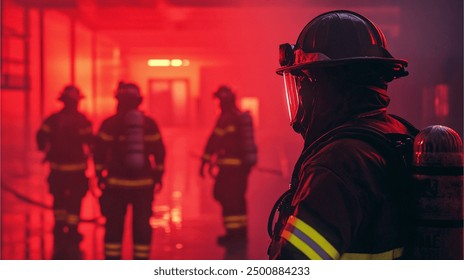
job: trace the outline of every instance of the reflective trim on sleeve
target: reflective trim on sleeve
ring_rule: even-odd
[[[395,248],[397,249],[390,250],[385,252],[372,254],[364,253],[344,253],[341,257],[340,259],[345,260],[391,260],[400,258],[403,254],[403,248]]]
[[[151,178],[137,179],[134,180],[111,177],[112,178],[108,178],[108,184],[113,186],[128,187],[144,187],[153,186],[155,181]]]
[[[215,128],[213,132],[219,136],[223,136],[228,133],[231,133],[236,131],[236,127],[234,125],[230,125],[224,128]]]
[[[224,129],[219,128],[215,128],[214,131],[215,134],[219,136],[224,136],[225,134],[225,133]]]
[[[207,161],[211,161],[211,155],[209,154],[204,154],[202,157],[202,159]]]
[[[51,130],[50,126],[49,126],[45,124],[43,124],[40,129],[41,130],[48,133],[52,131]]]
[[[79,171],[84,170],[87,168],[87,164],[86,163],[68,164],[60,164],[52,162],[50,163],[50,167],[52,170],[63,171]]]
[[[78,224],[80,219],[78,215],[72,214],[68,214],[68,216],[66,218],[66,222],[70,225],[76,225]]]
[[[111,135],[103,132],[99,132],[98,136],[104,141],[114,141],[114,137]]]
[[[237,166],[242,164],[242,161],[238,158],[221,158],[217,160],[217,164],[220,165],[232,165]]]
[[[95,164],[95,169],[96,171],[100,171],[104,169],[104,165],[102,164]]]
[[[154,169],[158,171],[163,171],[164,169],[164,165],[162,164],[157,164]]]
[[[285,239],[299,250],[309,258],[314,260],[321,259],[337,259],[341,256],[336,249],[319,233],[313,228],[301,220],[294,216],[290,216],[284,229],[281,235],[281,237]]]
[[[54,215],[55,221],[64,221],[66,220],[67,212],[66,210],[62,209],[57,209],[54,211]]]
[[[155,142],[160,140],[161,138],[161,136],[158,132],[157,134],[145,135],[144,137],[144,141]]]
[[[234,131],[236,131],[236,127],[233,125],[231,125],[229,126],[224,129],[226,133],[236,132]]]

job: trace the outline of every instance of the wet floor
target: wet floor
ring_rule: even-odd
[[[201,179],[198,175],[199,159],[209,131],[194,129],[190,130],[174,128],[166,128],[162,130],[167,150],[166,172],[162,191],[156,195],[153,205],[153,214],[150,222],[153,229],[153,234],[150,259],[177,260],[217,260],[230,258],[223,247],[216,245],[216,238],[224,233],[219,205],[212,198],[212,178]],[[53,250],[53,213],[50,207],[53,198],[48,194],[46,180],[48,170],[46,165],[41,164],[43,155],[31,148],[25,150],[12,143],[6,142],[2,140],[1,234],[1,259],[7,260],[38,259],[51,259]],[[267,218],[274,202],[285,189],[288,184],[288,174],[295,155],[294,147],[285,143],[279,143],[278,139],[268,142],[269,136],[264,131],[256,135],[259,148],[259,164],[250,175],[247,195],[249,228],[248,232],[249,240],[246,253],[234,258],[241,259],[267,259],[266,251],[269,240],[267,234]],[[91,260],[103,259],[104,218],[100,217],[97,191],[89,191],[83,201],[79,230],[83,237],[80,247],[82,259]],[[131,216],[127,214],[123,242],[122,259],[132,259],[132,248],[130,224]],[[95,181],[91,180],[91,189],[95,190]]]

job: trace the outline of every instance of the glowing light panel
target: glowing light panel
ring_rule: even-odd
[[[187,59],[150,59],[147,61],[147,65],[151,67],[173,67],[188,66],[190,65],[190,61]]]

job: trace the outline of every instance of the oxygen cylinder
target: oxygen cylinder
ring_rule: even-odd
[[[251,113],[247,111],[240,114],[240,134],[242,145],[242,150],[243,154],[242,159],[245,165],[252,166],[256,165],[257,161],[257,149],[254,138],[254,130],[252,118]]]
[[[413,259],[463,259],[463,161],[462,140],[458,133],[449,127],[438,125],[433,125],[422,130],[416,137],[414,143],[413,176],[415,182],[417,214],[417,225],[415,229]]]
[[[144,137],[144,117],[143,113],[137,110],[130,110],[124,117],[124,134],[126,142],[125,166],[128,171],[138,171],[142,169],[145,165]]]

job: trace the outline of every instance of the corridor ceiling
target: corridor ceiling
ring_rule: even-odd
[[[374,4],[368,0],[220,0],[14,0],[18,3],[35,8],[59,10],[66,13],[92,30],[110,37],[118,43],[123,51],[131,53],[148,53],[154,48],[171,49],[175,52],[179,52],[206,55],[220,51],[224,44],[215,38],[223,36],[225,25],[229,31],[233,30],[234,22],[240,21],[240,18],[247,9],[257,13],[263,8],[274,8],[278,11],[279,7],[316,7],[337,7],[349,5],[366,7],[391,6],[400,0],[377,0]],[[255,17],[259,21],[259,14]]]

